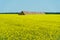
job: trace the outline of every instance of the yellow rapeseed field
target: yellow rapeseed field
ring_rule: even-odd
[[[0,40],[60,40],[60,14],[58,15],[59,14],[55,15],[57,14],[53,14],[47,15],[48,14],[40,15],[36,14],[38,15],[25,15],[11,14],[0,14]]]

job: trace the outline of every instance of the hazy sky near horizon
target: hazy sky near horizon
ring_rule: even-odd
[[[30,11],[43,12],[60,12],[60,0],[0,0],[0,12],[19,12],[23,10],[24,11]]]

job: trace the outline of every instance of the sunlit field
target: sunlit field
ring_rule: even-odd
[[[11,14],[0,14],[0,40],[60,40],[60,14],[55,15],[57,14],[53,14],[47,15],[49,14],[40,15],[36,14],[38,15],[25,15]]]

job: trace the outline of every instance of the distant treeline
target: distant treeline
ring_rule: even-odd
[[[45,14],[60,14],[60,12],[45,12]],[[14,12],[11,12],[7,13],[0,13],[1,14],[20,14],[22,13]]]
[[[1,14],[20,14],[17,12],[10,12],[8,13],[0,13]]]
[[[60,14],[60,12],[45,12],[45,14]]]

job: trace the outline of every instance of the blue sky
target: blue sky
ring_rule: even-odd
[[[43,12],[60,12],[60,0],[0,0],[0,12],[19,12],[23,10],[24,11],[30,11]]]

